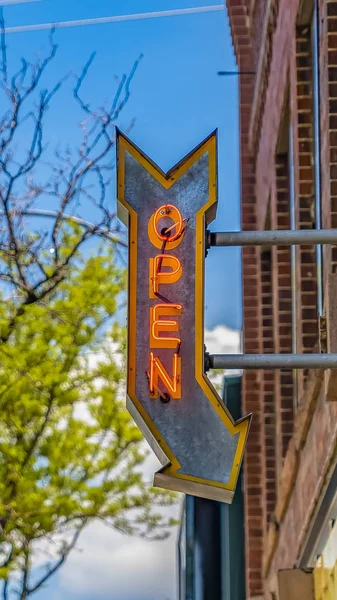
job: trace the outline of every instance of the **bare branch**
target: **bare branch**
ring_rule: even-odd
[[[30,552],[29,541],[27,540],[25,541],[24,550],[24,558],[22,570],[23,571],[22,584],[22,589],[21,593],[20,600],[25,600],[29,592],[28,593],[28,588],[29,566]]]
[[[77,82],[74,91],[74,96],[79,103],[83,111],[90,115],[93,115],[88,103],[87,105],[81,98],[79,94],[81,87],[96,56],[96,52],[93,52],[84,66],[81,75],[77,78]]]
[[[9,600],[8,593],[8,589],[9,583],[7,578],[4,582],[3,591],[3,600]]]
[[[65,544],[60,558],[53,567],[50,567],[45,574],[36,585],[28,589],[28,595],[35,593],[39,589],[44,585],[47,581],[62,565],[67,559],[69,554],[76,544],[78,540],[80,535],[84,528],[86,524],[86,519],[83,519],[81,525],[77,529],[70,544]]]

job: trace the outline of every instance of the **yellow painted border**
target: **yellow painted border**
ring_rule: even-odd
[[[235,422],[215,391],[210,385],[204,371],[204,279],[205,229],[207,213],[216,206],[217,196],[217,143],[216,132],[213,133],[166,174],[138,148],[117,129],[117,193],[118,201],[123,208],[122,213],[129,212],[129,304],[128,321],[128,362],[127,393],[155,440],[168,459],[169,464],[160,472],[168,476],[233,491],[235,488],[246,442],[251,419],[251,415]],[[198,212],[196,216],[196,272],[195,299],[196,353],[195,376],[202,389],[223,422],[226,429],[233,435],[239,435],[239,440],[230,477],[228,484],[223,484],[178,473],[180,465],[139,401],[136,397],[135,390],[136,364],[136,327],[137,261],[137,214],[128,204],[125,200],[125,152],[130,153],[165,189],[169,189],[200,157],[207,153],[209,157],[209,200]]]

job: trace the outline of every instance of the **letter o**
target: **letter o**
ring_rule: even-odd
[[[184,234],[183,230],[184,228],[184,222],[180,212],[173,204],[167,204],[158,208],[158,209],[150,218],[148,226],[148,235],[151,242],[156,248],[161,248],[164,241],[166,241],[166,249],[168,250],[176,248],[182,241]],[[173,233],[169,237],[158,231],[158,224],[160,220],[165,217],[165,216],[171,218],[176,225],[175,230],[173,229]]]

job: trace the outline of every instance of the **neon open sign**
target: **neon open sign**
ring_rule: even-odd
[[[128,341],[127,394],[127,407],[164,466],[154,477],[154,485],[231,503],[238,475],[249,425],[250,418],[235,422],[204,374],[204,322],[205,227],[214,219],[216,212],[216,134],[212,135],[167,173],[163,172],[122,134],[117,135],[118,183],[118,214],[129,230]]]
[[[178,319],[181,315],[183,308],[181,304],[172,302],[160,302],[150,307],[150,349],[172,349],[172,372],[170,376],[155,352],[150,351],[149,358],[150,369],[148,373],[150,395],[155,398],[159,396],[164,401],[169,401],[170,397],[177,399],[181,398],[181,386],[182,368],[180,352],[181,348],[181,337],[170,335],[179,331]],[[170,203],[160,207],[150,218],[148,228],[148,237],[153,246],[159,249],[159,253],[149,259],[149,299],[158,299],[162,298],[160,291],[162,285],[173,285],[179,281],[183,274],[183,268],[180,260],[174,253],[174,249],[183,242],[185,228],[187,220],[183,218],[178,208]],[[163,225],[169,219],[174,222],[169,225]],[[160,388],[160,381],[164,385],[165,391]]]

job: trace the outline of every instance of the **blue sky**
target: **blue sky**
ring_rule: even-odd
[[[136,124],[131,135],[132,139],[166,171],[217,127],[219,131],[219,201],[218,218],[212,229],[221,230],[239,229],[239,203],[237,84],[236,77],[219,77],[216,72],[221,69],[236,69],[226,12],[210,13],[131,22],[116,23],[58,30],[55,37],[59,45],[58,55],[47,79],[50,84],[70,70],[78,73],[93,49],[97,55],[85,89],[86,97],[97,105],[112,96],[117,86],[113,76],[129,72],[135,59],[143,52],[144,57],[132,85],[132,95],[119,123],[120,128],[126,128],[132,119],[136,117]],[[44,0],[40,2],[4,8],[6,25],[14,25],[54,21],[204,5],[216,3],[209,0],[121,0],[112,2],[108,0]],[[207,260],[206,311],[206,327],[213,327],[220,322],[237,329],[241,324],[239,251],[235,249],[212,249]],[[51,144],[64,140],[72,142],[77,133],[77,124],[80,117],[76,105],[72,102],[70,82],[63,89],[48,116],[47,137]],[[33,53],[47,42],[47,31],[14,34],[9,37],[11,56],[18,58],[23,53]],[[223,265],[220,278],[218,274],[219,264]]]
[[[210,13],[58,30],[55,36],[60,48],[49,77],[51,83],[70,70],[78,73],[92,51],[96,50],[97,56],[86,86],[87,98],[96,105],[112,97],[116,87],[114,76],[129,72],[140,52],[144,57],[132,85],[132,96],[118,124],[123,130],[135,116],[136,123],[130,137],[163,169],[167,170],[217,127],[219,131],[219,200],[218,217],[212,228],[219,231],[239,229],[239,197],[237,77],[217,77],[217,70],[236,70],[226,12]],[[38,600],[167,600],[175,600],[175,537],[162,545],[127,540],[114,536],[111,531],[103,532],[101,527],[93,527],[83,540],[83,553],[75,555],[44,591],[34,596]],[[209,0],[83,0],[44,0],[36,3],[6,7],[4,11],[7,26],[43,22],[189,7],[217,3]],[[236,329],[241,327],[240,255],[237,249],[211,249],[207,261],[206,302],[206,327],[210,329],[221,323]],[[61,92],[48,116],[46,136],[52,145],[62,141],[72,142],[77,136],[78,111],[72,101],[69,83]],[[9,38],[9,52],[13,59],[32,54],[47,41],[47,31],[12,34]],[[129,580],[129,585],[116,584],[116,577],[119,582]]]

